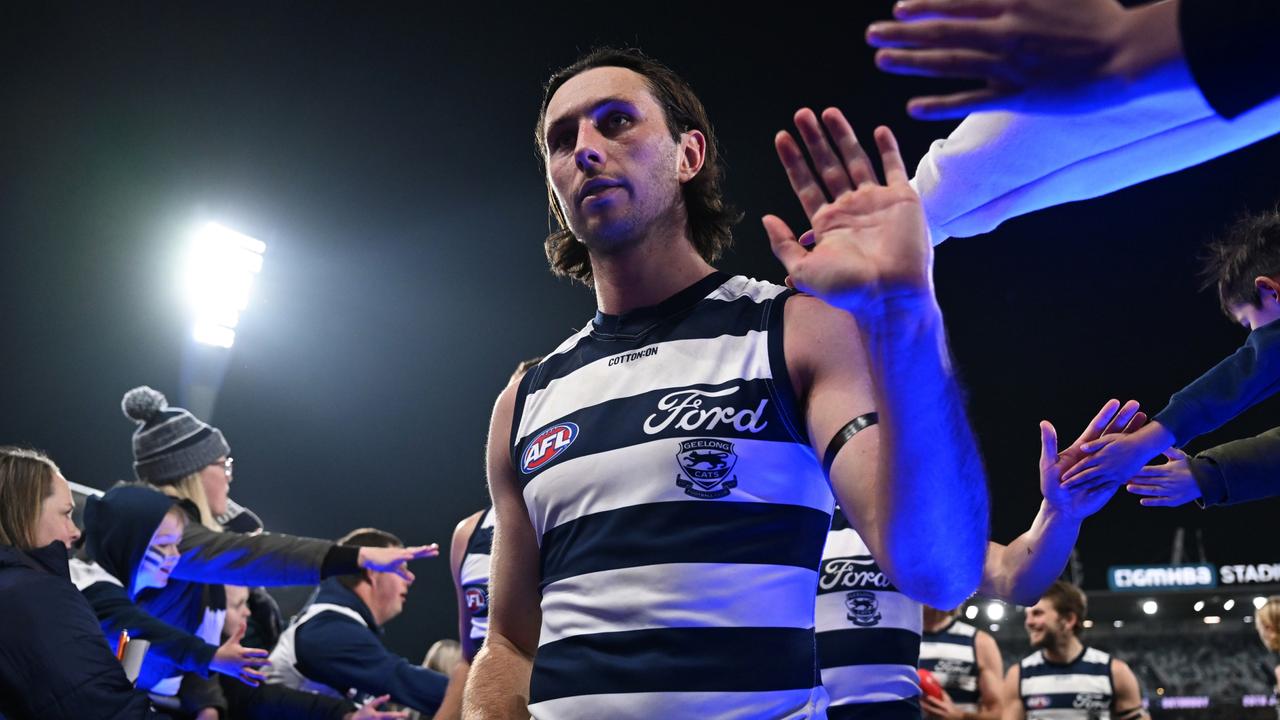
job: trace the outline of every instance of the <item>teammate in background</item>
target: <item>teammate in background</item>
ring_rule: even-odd
[[[594,285],[598,310],[594,320],[498,397],[490,430],[488,474],[496,521],[489,634],[467,684],[466,718],[653,717],[695,716],[821,717],[827,698],[814,677],[814,575],[833,510],[831,489],[895,586],[938,605],[957,605],[979,585],[986,540],[987,506],[983,473],[950,366],[940,312],[932,290],[927,227],[890,131],[875,132],[888,184],[881,184],[841,112],[800,110],[794,119],[818,171],[816,175],[793,136],[779,132],[775,145],[816,236],[808,250],[778,217],[766,217],[764,227],[799,296],[782,287],[719,273],[710,264],[729,243],[734,214],[723,202],[714,133],[699,100],[680,77],[638,52],[602,50],[555,74],[546,89],[537,131],[552,208],[562,227],[547,238],[548,257],[559,272]]]
[[[926,606],[924,613],[924,631],[921,642],[919,667],[932,673],[944,690],[943,698],[920,697],[924,717],[948,720],[1000,720],[1002,713],[1002,684],[1003,664],[999,648],[991,635],[959,619],[959,610],[944,611]]]
[[[947,718],[967,717],[999,718],[1002,666],[993,640],[983,633],[995,659],[994,663],[984,648],[976,660],[972,632],[956,641],[922,639],[922,604],[901,593],[890,583],[857,533],[837,514],[823,551],[815,615],[819,663],[823,683],[832,700],[827,715],[833,720],[919,720],[922,708],[932,716]],[[1103,506],[1118,488],[1065,490],[1060,484],[1060,474],[1080,457],[1080,445],[1110,433],[1130,432],[1142,426],[1145,417],[1134,400],[1122,405],[1114,399],[1105,404],[1070,447],[1058,453],[1056,433],[1049,422],[1042,423],[1039,477],[1044,500],[1033,526],[1007,546],[990,541],[980,594],[1021,604],[1033,604],[1058,576],[1068,560],[1082,521]],[[942,658],[949,666],[940,676],[952,697],[941,701],[920,696],[915,667],[933,669],[928,660]],[[985,681],[979,715],[977,660],[982,660]],[[950,616],[934,623],[928,620],[931,610],[925,610],[925,626],[935,632]],[[955,661],[968,662],[957,674]],[[957,708],[950,700],[972,707]]]
[[[1141,693],[1137,678],[1126,663],[1101,650],[1084,645],[1079,637],[1086,616],[1087,600],[1080,588],[1063,581],[1056,581],[1035,605],[1026,609],[1025,625],[1031,645],[1038,650],[1008,670],[1004,684],[1004,720],[1150,720],[1143,707]]]

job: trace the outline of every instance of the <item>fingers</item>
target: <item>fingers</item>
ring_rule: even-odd
[[[1115,416],[1120,407],[1120,402],[1115,399],[1109,399],[1101,408],[1074,443],[1078,445],[1100,437]]]
[[[1125,433],[1132,433],[1145,426],[1145,425],[1149,419],[1147,413],[1139,411],[1134,417],[1125,427],[1123,431]]]
[[[809,108],[803,108],[795,113],[794,119],[797,129],[822,180],[823,184],[832,197],[854,189],[849,174],[830,144],[816,115]]]
[[[1141,506],[1168,507],[1174,507],[1183,504],[1171,497],[1152,497],[1150,498],[1144,498],[1139,501]]]
[[[1103,434],[1119,432],[1125,428],[1141,408],[1139,404],[1136,400],[1129,400],[1122,405],[1104,430]]]
[[[1071,469],[1076,471],[1071,477],[1062,481],[1062,487],[1066,489],[1086,489],[1109,483],[1109,477],[1104,468],[1088,465],[1080,469],[1082,465],[1078,464]]]
[[[980,50],[956,49],[881,49],[875,53],[875,64],[880,70],[900,75],[945,78],[971,78],[998,80],[1003,60],[1000,55]]]
[[[789,284],[794,283],[790,275],[794,273],[798,265],[807,255],[807,251],[797,242],[794,234],[786,223],[775,215],[767,215],[762,218],[762,223],[769,238],[773,253],[783,265],[789,275],[788,279]]]
[[[1180,449],[1175,447],[1171,447],[1163,451],[1164,456],[1171,461],[1179,461],[1188,459],[1188,455]]]
[[[814,177],[799,146],[791,135],[785,131],[780,131],[775,137],[775,148],[779,158],[783,165],[794,193],[804,209],[807,217],[811,218],[826,202],[826,196]]]
[[[1041,467],[1049,467],[1058,461],[1058,446],[1056,430],[1052,424],[1048,421],[1041,421],[1039,426],[1042,444],[1041,451]]]
[[[822,119],[844,161],[845,171],[856,187],[879,184],[869,158],[859,142],[851,126],[841,111],[835,108],[828,108],[822,112]]]
[[[902,0],[894,6],[894,16],[900,20],[909,20],[914,18],[934,16],[969,17],[993,17],[999,15],[1003,9],[1002,4],[997,0]]]
[[[1166,497],[1169,489],[1160,484],[1151,484],[1145,483],[1131,482],[1125,485],[1125,489],[1130,493],[1136,495],[1150,497]]]
[[[407,555],[406,560],[418,559],[435,557],[439,555],[439,549],[438,544],[434,543],[428,545],[418,546],[406,549]]]
[[[898,184],[905,184],[910,180],[895,137],[890,129],[884,125],[876,128],[874,135],[881,157],[882,165],[884,170],[886,183],[891,185]]]
[[[811,248],[816,242],[816,235],[813,229],[803,232],[799,239],[799,243],[806,248]]]
[[[913,119],[933,121],[961,119],[972,113],[1014,109],[1010,100],[1012,93],[1008,91],[987,87],[943,96],[924,96],[911,99],[907,105],[907,112]]]
[[[875,48],[969,48],[990,51],[1001,49],[1004,45],[1004,35],[999,24],[984,18],[955,19],[944,17],[928,19],[916,19],[910,22],[876,22],[867,27],[866,41]]]

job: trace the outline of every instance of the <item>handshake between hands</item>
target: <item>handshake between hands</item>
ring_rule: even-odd
[[[1138,411],[1138,403],[1131,400],[1122,406],[1112,399],[1102,409],[1079,439],[1059,457],[1060,473],[1055,491],[1072,497],[1101,495],[1103,504],[1122,484],[1132,494],[1140,496],[1142,506],[1178,506],[1198,499],[1202,494],[1191,471],[1187,455],[1172,445],[1175,439],[1169,431],[1158,423],[1147,423],[1145,414]],[[1148,461],[1161,454],[1167,459],[1162,465],[1146,465]]]

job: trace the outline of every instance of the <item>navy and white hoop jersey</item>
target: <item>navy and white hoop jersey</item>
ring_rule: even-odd
[[[921,641],[922,605],[898,591],[885,576],[860,536],[849,526],[842,513],[837,511],[822,554],[815,614],[819,663],[822,682],[830,697],[829,719],[908,720],[921,718],[918,701],[919,689],[916,670]]]
[[[1020,662],[1020,694],[1026,713],[1027,720],[1110,720],[1114,696],[1114,685],[1111,673],[1111,657],[1109,653],[1093,648],[1085,647],[1077,658],[1066,664],[1051,663],[1044,658],[1043,651],[1038,651]]]
[[[948,625],[936,632],[924,632],[920,652],[920,668],[928,670],[932,673],[959,709],[965,712],[977,712],[980,702],[980,696],[978,683],[979,669],[976,653],[976,642],[977,630],[974,626],[954,618]]]
[[[601,314],[525,375],[514,408],[512,459],[540,546],[542,626],[530,684],[530,711],[534,718],[822,718],[826,699],[817,675],[813,617],[817,569],[834,502],[819,461],[809,446],[783,359],[783,302],[792,291],[771,284],[715,273],[657,305],[618,316]]]
[[[495,519],[492,508],[488,508],[482,514],[468,541],[459,572],[459,584],[462,590],[465,606],[470,622],[470,637],[474,642],[474,646],[478,651],[487,636],[489,599],[490,558]]]

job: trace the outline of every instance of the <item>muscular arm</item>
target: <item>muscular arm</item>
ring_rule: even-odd
[[[978,591],[980,595],[1025,606],[1034,605],[1042,593],[1061,574],[1079,535],[1080,521],[1065,518],[1043,503],[1030,528],[1007,546],[989,541],[982,581]]]
[[[464,695],[463,717],[469,720],[498,720],[506,718],[528,718],[529,681],[540,630],[541,616],[539,587],[540,565],[537,539],[508,456],[508,445],[517,385],[511,384],[499,395],[491,421],[487,454],[488,477],[496,524],[491,564],[490,586],[491,592],[489,631],[484,648],[476,655]]]
[[[1003,683],[1002,674],[1003,666],[1000,651],[993,637],[986,632],[978,631],[975,637],[975,648],[978,670],[979,711],[971,716],[971,720],[1001,720],[1003,704]]]
[[[1149,720],[1149,716],[1142,707],[1142,700],[1140,688],[1137,678],[1125,662],[1112,658],[1111,663],[1111,668],[1115,692],[1113,703],[1115,720]]]
[[[786,355],[796,358],[797,385],[806,399],[808,424],[815,452],[822,457],[831,438],[853,417],[875,410],[880,423],[857,433],[837,456],[831,471],[831,483],[845,513],[897,588],[917,600],[940,608],[957,606],[975,589],[981,576],[987,529],[987,502],[984,476],[947,354],[940,312],[932,302],[921,312],[876,323],[859,323],[850,315],[813,298],[798,295],[786,304]],[[968,518],[965,523],[953,523],[955,516]]]
[[[1025,709],[1021,700],[1020,687],[1020,666],[1016,664],[1010,668],[1005,676],[1002,691],[1003,710],[1001,720],[1025,720]]]

